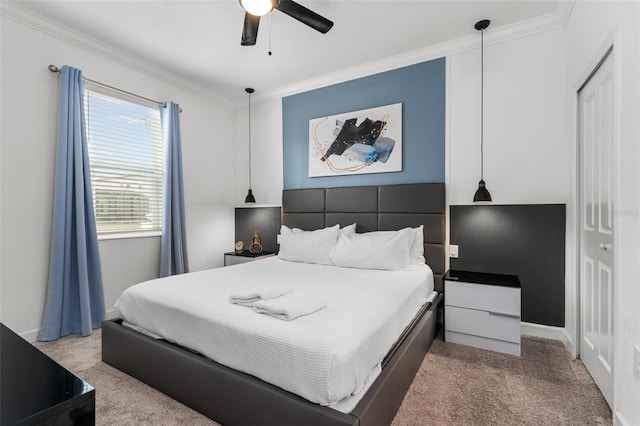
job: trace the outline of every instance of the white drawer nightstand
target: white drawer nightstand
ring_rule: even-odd
[[[449,270],[444,277],[445,317],[445,340],[447,341],[520,356],[521,285],[517,276],[510,275],[492,274]]]
[[[276,255],[272,252],[250,253],[252,252],[246,250],[241,253],[231,252],[224,253],[224,266],[228,266],[243,263],[249,262],[268,257]]]

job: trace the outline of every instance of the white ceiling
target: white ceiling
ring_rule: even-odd
[[[477,34],[473,26],[479,19],[491,19],[492,23],[486,32],[529,22],[559,13],[563,0],[521,0],[484,1],[480,0],[346,1],[298,1],[303,5],[332,20],[335,27],[323,35],[276,10],[262,18],[256,47],[240,46],[244,12],[237,0],[130,1],[114,0],[61,1],[57,0],[35,1],[17,1],[21,6],[114,47],[137,58],[166,70],[233,102],[245,96],[244,88],[250,86],[263,93],[329,74],[452,40]],[[269,56],[269,20],[271,29],[271,47],[273,55]]]

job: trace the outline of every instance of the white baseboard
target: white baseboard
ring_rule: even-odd
[[[565,345],[571,354],[574,358],[577,358],[577,353],[578,349],[574,343],[574,340],[566,328],[564,328],[563,331],[564,335],[564,339],[563,341]]]
[[[18,334],[29,343],[33,343],[37,341],[38,336],[40,328]],[[106,311],[106,320],[110,320],[117,317],[115,307]]]
[[[567,347],[570,347],[570,340],[568,335],[564,327],[559,327],[536,324],[535,323],[521,322],[521,334],[530,336],[546,338],[563,342]]]
[[[620,411],[615,411],[613,418],[613,424],[617,426],[630,426],[630,424],[624,417]]]
[[[111,320],[116,318],[117,317],[115,308],[111,308],[113,309],[106,310],[106,320]]]
[[[19,334],[19,336],[26,340],[27,342],[32,343],[36,342],[40,331],[40,328],[25,332]]]

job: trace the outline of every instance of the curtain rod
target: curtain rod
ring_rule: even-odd
[[[83,80],[92,84],[118,92],[127,95],[149,102],[153,103],[159,106],[166,107],[166,102],[161,102],[138,95],[134,93],[123,90],[91,79],[87,78],[83,76]],[[61,73],[61,69],[54,65],[49,65],[48,70],[55,73]],[[182,112],[182,108],[180,107],[178,112]]]

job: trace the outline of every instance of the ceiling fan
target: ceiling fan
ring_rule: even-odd
[[[239,0],[241,6],[246,11],[241,41],[241,45],[246,46],[256,45],[260,17],[276,9],[284,13],[310,27],[324,34],[328,32],[333,26],[333,22],[316,13],[294,1],[288,0]]]

